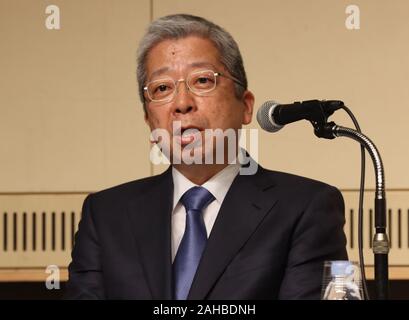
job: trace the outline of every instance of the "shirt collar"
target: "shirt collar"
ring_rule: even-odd
[[[215,197],[217,202],[221,205],[234,179],[238,173],[240,169],[240,164],[236,163],[237,164],[230,164],[207,181],[201,186],[205,188]],[[174,187],[173,208],[174,209],[185,192],[191,188],[197,185],[192,182],[176,169],[172,166],[172,175]]]

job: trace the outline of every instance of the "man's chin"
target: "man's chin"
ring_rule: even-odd
[[[199,164],[204,164],[205,162],[206,157],[206,153],[202,145],[198,145],[188,144],[190,145],[182,146],[178,146],[179,150],[177,150],[173,149],[172,156],[172,164],[194,165]]]
[[[219,153],[213,148],[208,150],[202,146],[194,146],[190,145],[182,148],[178,151],[173,150],[171,157],[171,164],[196,165],[200,165],[205,164],[207,165],[232,163],[236,158],[236,154],[232,155],[231,159],[227,156],[227,152],[223,152]]]

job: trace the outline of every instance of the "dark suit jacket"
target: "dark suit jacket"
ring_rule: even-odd
[[[340,260],[347,259],[345,235],[343,231],[344,219],[344,204],[340,192],[335,188],[320,182],[288,174],[266,170],[259,166],[258,173],[249,176],[237,175],[224,200],[210,235],[189,294],[188,299],[319,299],[320,295],[324,260]],[[171,224],[173,185],[171,170],[169,168],[164,174],[131,182],[90,195],[84,201],[83,214],[75,240],[67,287],[66,298],[79,299],[172,299]]]

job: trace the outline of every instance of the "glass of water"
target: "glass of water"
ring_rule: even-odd
[[[346,260],[339,260],[335,261],[325,261],[323,273],[323,282],[321,298],[324,300],[363,300],[362,279],[360,269],[357,262],[354,262]]]

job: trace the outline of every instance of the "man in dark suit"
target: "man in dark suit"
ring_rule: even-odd
[[[254,96],[247,88],[247,82],[242,60],[237,44],[225,30],[203,18],[187,15],[172,15],[154,21],[143,38],[138,53],[138,80],[147,123],[153,133],[168,133],[170,139],[166,140],[163,135],[152,135],[172,164],[164,174],[127,183],[113,188],[89,195],[84,202],[83,215],[75,241],[66,298],[86,299],[320,299],[323,264],[325,260],[346,260],[343,198],[336,188],[320,182],[288,174],[266,170],[259,166],[254,174],[244,174],[243,167],[229,158],[229,145],[224,140],[204,134],[207,129],[238,132],[242,125],[250,123],[253,111]],[[210,162],[204,160],[218,152],[221,148],[224,161]]]

